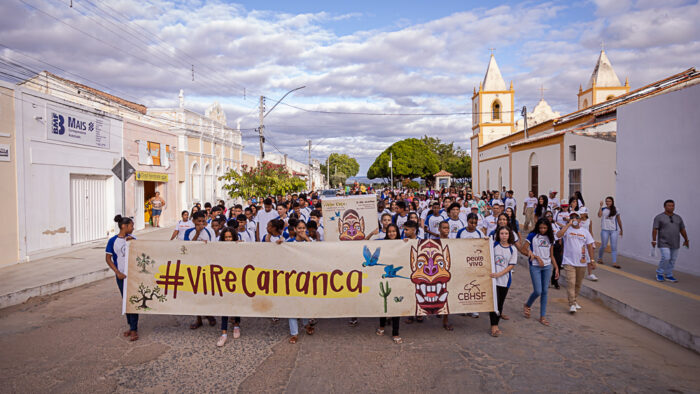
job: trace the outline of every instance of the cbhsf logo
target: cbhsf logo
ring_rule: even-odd
[[[65,134],[65,126],[64,124],[65,120],[63,116],[59,114],[53,113],[52,114],[52,132],[55,134],[61,135]]]

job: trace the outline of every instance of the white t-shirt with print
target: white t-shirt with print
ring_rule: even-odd
[[[517,250],[513,244],[508,247],[504,247],[499,244],[493,247],[494,254],[495,272],[497,273],[502,271],[510,265],[517,265]],[[512,270],[506,274],[495,279],[496,286],[507,287],[510,279]]]
[[[504,203],[506,208],[510,208],[509,207],[514,210],[516,209],[516,200],[513,198],[506,198]]]
[[[537,205],[538,201],[538,199],[534,197],[529,197],[525,199],[526,208],[533,208]]]
[[[534,237],[528,237],[528,241],[530,244],[530,248],[535,256],[541,257],[545,267],[551,265],[551,260],[550,249],[552,244],[547,236],[539,234],[535,234]],[[531,259],[530,264],[535,266],[539,266],[539,261],[536,259]]]
[[[617,222],[617,216],[620,215],[620,210],[616,206],[616,215],[611,217],[609,215],[610,211],[608,207],[603,207],[602,209],[601,226],[601,230],[616,231],[620,231]]]
[[[448,237],[448,238],[453,239],[457,238],[457,233],[462,229],[466,227],[466,222],[463,221],[459,219],[455,220],[450,218],[450,219],[446,220],[449,225],[450,231]]]
[[[189,229],[194,227],[194,223],[190,220],[186,221],[180,220],[176,225],[176,229],[178,232],[177,239],[180,240],[184,240],[185,232]]]
[[[569,227],[562,238],[564,243],[564,251],[562,261],[562,265],[571,265],[575,267],[587,267],[587,259],[584,258],[584,262],[581,262],[582,257],[586,256],[586,245],[592,244],[595,242],[592,236],[588,230],[582,227],[575,229],[573,227]]]
[[[279,216],[276,210],[272,209],[268,212],[263,209],[258,212],[256,216],[256,220],[259,230],[259,234],[260,238],[267,233],[267,226],[269,222]]]

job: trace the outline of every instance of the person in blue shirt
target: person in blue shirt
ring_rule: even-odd
[[[108,266],[115,274],[118,287],[121,295],[124,296],[124,284],[125,274],[128,262],[128,240],[136,239],[131,235],[134,225],[133,220],[127,217],[123,217],[118,214],[113,220],[118,224],[119,230],[118,234],[110,238],[106,246],[106,255],[105,259]],[[135,341],[139,339],[138,334],[138,314],[126,313],[126,319],[130,329],[123,333],[124,337],[128,337],[130,341]]]

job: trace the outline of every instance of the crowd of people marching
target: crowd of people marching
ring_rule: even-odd
[[[577,299],[584,278],[596,282],[595,242],[591,234],[592,228],[589,210],[581,193],[577,192],[568,199],[558,199],[556,190],[536,197],[532,191],[519,206],[512,191],[491,191],[473,195],[470,191],[451,188],[438,191],[415,192],[385,190],[377,193],[378,227],[367,235],[367,239],[386,240],[440,238],[492,238],[494,245],[495,272],[491,275],[496,284],[497,311],[489,313],[492,337],[500,336],[499,322],[510,318],[503,312],[504,302],[513,279],[512,274],[520,254],[528,259],[533,291],[522,307],[523,316],[530,319],[534,303],[539,299],[539,322],[548,327],[550,323],[546,314],[549,287],[559,289],[560,274],[566,278],[569,313],[574,314],[581,308]],[[222,200],[217,204],[197,204],[189,211],[183,211],[171,238],[186,241],[215,242],[324,242],[323,214],[318,193],[268,197],[261,200],[254,199],[227,208]],[[613,197],[608,197],[598,206],[597,215],[601,220],[601,244],[598,253],[598,263],[602,264],[603,252],[609,242],[613,267],[620,268],[617,261],[617,239],[623,235],[621,215]],[[124,274],[128,241],[132,239],[133,221],[129,218],[116,216],[120,232],[108,242],[106,262],[115,273],[119,290],[123,293]],[[387,324],[391,324],[393,342],[402,343],[399,333],[400,318],[381,318],[375,334],[383,335]],[[138,314],[126,314],[129,329],[123,335],[133,341],[138,339]],[[223,347],[228,338],[229,317],[221,317],[221,335],[216,344]],[[298,319],[289,319],[290,343],[296,343],[299,335]],[[302,326],[307,335],[313,335],[317,321],[302,319]],[[241,337],[240,317],[233,317],[233,338]],[[193,330],[203,326],[203,317],[198,315],[189,327]],[[423,317],[407,317],[405,324],[421,323]],[[449,331],[453,329],[446,316],[441,316],[443,327]],[[217,325],[215,316],[204,316],[210,326]],[[351,318],[349,325],[356,326],[359,320]],[[361,194],[359,187],[350,194]],[[470,317],[479,318],[479,313],[471,313]],[[519,214],[525,220],[520,225]]]

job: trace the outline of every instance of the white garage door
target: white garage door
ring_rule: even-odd
[[[107,178],[99,176],[77,175],[71,175],[71,225],[72,243],[75,244],[94,240],[104,238],[109,234],[110,227],[107,216],[109,211],[107,208]]]

